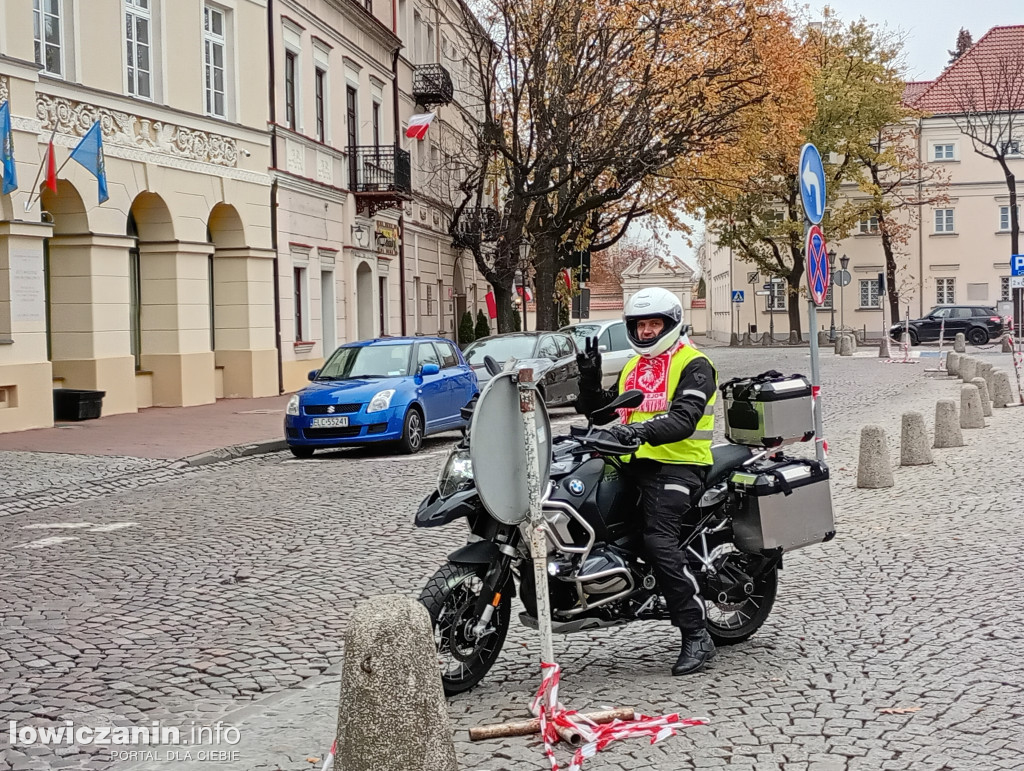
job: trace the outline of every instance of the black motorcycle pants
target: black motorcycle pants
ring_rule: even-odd
[[[693,508],[693,499],[702,483],[703,467],[660,463],[642,459],[626,464],[627,476],[640,492],[640,505],[643,516],[643,539],[648,558],[652,561],[655,573],[666,600],[671,622],[685,633],[699,631],[705,627],[706,615],[695,572],[691,567],[680,543],[692,533],[696,524]]]

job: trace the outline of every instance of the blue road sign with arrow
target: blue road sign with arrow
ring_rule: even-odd
[[[732,303],[744,303],[744,291],[738,290],[734,290],[732,293]]]
[[[820,154],[813,144],[808,143],[804,145],[801,151],[799,166],[799,186],[802,205],[807,219],[813,224],[819,224],[823,218],[826,198],[825,181],[825,173]]]

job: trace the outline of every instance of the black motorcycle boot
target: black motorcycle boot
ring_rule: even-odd
[[[681,652],[676,663],[672,668],[672,674],[676,676],[694,673],[703,668],[706,663],[714,658],[716,651],[714,643],[706,629],[701,629],[697,631],[682,630],[683,635]]]

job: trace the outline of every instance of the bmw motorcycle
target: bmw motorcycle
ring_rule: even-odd
[[[621,445],[598,427],[614,421],[617,408],[638,406],[644,395],[630,390],[591,417],[586,428],[573,426],[568,435],[553,437],[549,479],[542,487],[543,530],[548,542],[547,564],[552,630],[556,633],[583,632],[640,621],[669,619],[652,565],[644,555],[638,494],[622,477],[622,459],[637,448]],[[417,527],[437,527],[464,520],[469,528],[467,544],[448,555],[448,561],[430,579],[419,595],[432,620],[444,691],[449,696],[469,690],[484,678],[499,656],[511,622],[512,599],[517,593],[525,609],[518,619],[528,627],[537,628],[536,591],[528,538],[519,526],[501,523],[488,513],[474,487],[468,432],[449,452],[434,491],[423,500],[414,518]],[[750,638],[768,618],[775,600],[782,553],[742,553],[734,542],[731,513],[739,502],[726,483],[731,473],[764,457],[769,452],[726,443],[712,448],[714,463],[707,472],[703,487],[695,493],[697,527],[682,544],[695,571],[706,603],[708,631],[718,646],[735,644]]]

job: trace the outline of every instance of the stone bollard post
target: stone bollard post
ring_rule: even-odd
[[[801,342],[801,337],[799,333],[795,330],[790,330],[789,344],[794,345],[799,345]]]
[[[900,466],[906,466],[927,465],[933,463],[928,435],[923,416],[920,412],[912,411],[902,414],[901,437],[901,453]]]
[[[957,376],[960,370],[960,363],[964,355],[955,352],[951,352],[946,355],[946,371],[948,375]]]
[[[845,335],[840,338],[840,356],[852,356],[853,352],[852,341],[851,336]]]
[[[743,347],[749,347],[752,345],[752,341],[751,336],[749,331],[743,333],[740,344]]]
[[[979,365],[978,377],[982,377],[985,381],[988,388],[990,398],[994,389],[994,385],[995,367],[989,362],[985,362]]]
[[[973,378],[977,376],[977,370],[978,360],[973,357],[965,355],[961,357],[959,367],[959,375],[964,383],[970,383]]]
[[[1001,341],[1001,353],[1013,353],[1014,351],[1011,336],[1007,334],[1002,336]]]
[[[961,389],[960,425],[962,429],[977,429],[985,427],[985,423],[980,394],[977,386],[970,384],[964,384]]]
[[[966,339],[964,333],[957,333],[954,340],[954,351],[961,354],[966,352]]]
[[[834,347],[834,351],[835,355],[840,355],[841,351],[841,345],[844,335],[837,335],[833,343]]]
[[[935,435],[933,447],[938,448],[944,448],[964,446],[964,442],[955,400],[951,399],[941,399],[936,403],[935,424]]]
[[[885,431],[883,427],[876,425],[868,425],[863,427],[861,433],[858,463],[857,487],[867,489],[887,488],[894,486],[894,480]]]
[[[436,649],[429,615],[421,603],[400,595],[381,595],[361,603],[351,615],[344,639],[344,660],[341,685],[335,768],[346,771],[457,771],[457,761],[448,711],[439,676]]]
[[[818,332],[818,344],[819,348],[827,346],[829,343],[829,332],[826,330],[822,330]]]
[[[761,344],[763,347],[767,347],[771,345],[771,337],[769,332],[764,332],[761,338]]]
[[[998,371],[994,373],[992,394],[993,406],[997,408],[1004,408],[1013,403],[1014,403],[1013,393],[1009,374],[1003,371]]]
[[[846,334],[850,339],[853,352],[856,353],[859,344],[857,338],[856,334],[851,332]]]
[[[730,335],[730,344],[729,342],[730,347],[739,347],[739,336],[733,331]]]
[[[980,377],[975,377],[971,382],[978,390],[981,404],[983,417],[988,417],[992,415],[992,406],[987,384],[984,378]]]

